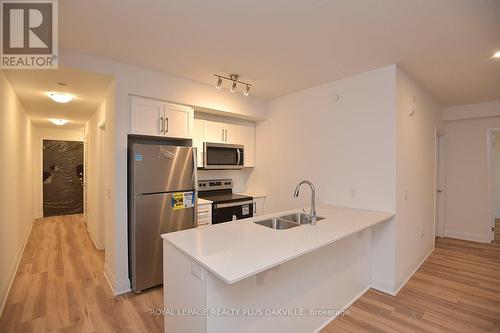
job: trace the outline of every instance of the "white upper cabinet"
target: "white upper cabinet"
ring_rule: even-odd
[[[251,124],[235,124],[217,121],[196,119],[196,121],[200,123],[196,126],[198,135],[201,139],[200,148],[198,149],[203,149],[203,142],[235,144],[243,145],[245,150],[244,157],[244,167],[254,167],[255,163],[255,125]]]
[[[152,99],[132,96],[131,99],[131,134],[147,135],[162,136],[178,138],[192,138],[194,134],[194,110],[190,107],[172,104]]]
[[[131,133],[134,134],[146,135],[163,136],[163,127],[162,118],[164,114],[165,106],[164,108],[165,103],[159,101],[137,97],[131,97]]]
[[[194,111],[192,108],[184,106],[166,103],[165,104],[165,127],[164,131],[166,136],[170,137],[183,138],[192,138],[194,134]]]

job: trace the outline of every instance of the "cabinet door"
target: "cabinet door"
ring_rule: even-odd
[[[241,128],[242,126],[234,124],[224,123],[222,123],[225,135],[224,139],[225,139],[224,143],[237,144],[243,144],[241,138]]]
[[[239,125],[238,128],[239,137],[238,138],[238,144],[244,145],[244,167],[255,167],[255,125]]]
[[[204,120],[200,119],[194,119],[194,127],[193,146],[197,148],[197,166],[199,167],[203,167],[203,153],[204,131]]]
[[[204,141],[206,142],[221,143],[225,143],[225,123],[205,120],[204,123]]]
[[[189,107],[178,105],[165,103],[165,119],[164,117],[165,127],[164,125],[165,131],[164,132],[166,137],[187,138],[192,138],[194,131],[194,110]]]
[[[253,202],[254,208],[253,216],[258,216],[264,214],[264,208],[265,198],[263,197],[259,198],[254,198]]]
[[[138,97],[131,97],[131,133],[134,134],[147,135],[162,136],[164,127],[163,120],[165,103],[159,101]]]

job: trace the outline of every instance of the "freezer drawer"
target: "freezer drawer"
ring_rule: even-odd
[[[158,285],[162,284],[162,241],[160,235],[164,233],[172,232],[192,228],[195,226],[195,207],[174,209],[172,200],[174,193],[162,193],[160,194],[136,195],[134,199],[134,216],[129,235],[130,257],[130,277],[133,291],[140,291]]]

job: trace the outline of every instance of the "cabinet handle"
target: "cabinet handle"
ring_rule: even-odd
[[[254,214],[256,214],[256,202],[254,202],[253,205],[254,210]]]
[[[225,129],[225,142],[227,142],[227,129]]]
[[[160,132],[163,133],[164,131],[164,121],[163,117],[160,117]]]
[[[165,133],[167,133],[169,129],[169,120],[167,116],[165,119]]]
[[[222,136],[221,141],[224,142],[224,129],[222,129]]]

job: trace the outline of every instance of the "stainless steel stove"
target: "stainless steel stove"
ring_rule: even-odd
[[[221,179],[219,180],[202,180],[198,181],[198,196],[201,198],[212,201],[212,224],[220,223],[253,217],[253,197],[249,196],[234,194],[233,191],[233,183],[231,179]]]

